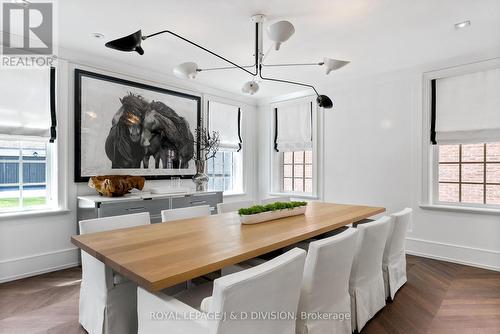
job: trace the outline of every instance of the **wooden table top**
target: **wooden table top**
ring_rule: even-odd
[[[384,212],[385,208],[312,202],[308,206],[305,214],[252,225],[240,225],[238,213],[234,212],[196,218],[75,236],[71,238],[72,243],[147,290],[158,291],[177,284],[290,245],[369,217]]]

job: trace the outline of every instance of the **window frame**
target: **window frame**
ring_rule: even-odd
[[[438,193],[439,195],[439,143],[434,145],[430,142],[431,124],[431,80],[466,74],[489,69],[500,67],[500,59],[493,59],[484,61],[450,67],[443,69],[433,70],[423,73],[422,78],[422,106],[421,149],[422,155],[421,164],[421,182],[418,188],[420,202],[419,207],[424,209],[466,212],[475,213],[500,215],[500,207],[496,205],[468,203],[443,202],[439,200]],[[470,143],[459,143],[465,145]]]
[[[274,147],[274,144],[270,145],[271,149],[270,156],[270,187],[268,191],[268,195],[273,196],[288,196],[309,199],[318,199],[320,191],[318,179],[320,178],[319,172],[320,172],[319,164],[320,162],[319,151],[320,125],[319,127],[320,115],[314,95],[275,102],[270,104],[271,130],[271,141],[274,141],[276,128],[276,120],[274,116],[274,108],[289,104],[300,103],[312,103],[312,158],[312,192],[308,193],[291,191],[283,191],[284,173],[284,152],[277,152]]]
[[[56,145],[48,142],[47,138],[39,138],[41,139],[31,138],[25,139],[14,136],[1,135],[0,139],[6,141],[19,142],[20,144],[18,149],[19,157],[17,160],[6,160],[1,162],[10,162],[18,164],[19,175],[19,179],[17,183],[13,183],[8,185],[17,185],[19,188],[19,206],[11,209],[4,210],[0,209],[0,216],[5,215],[13,215],[41,211],[49,211],[55,209],[57,206],[57,193],[53,190],[57,188],[57,177],[55,171],[54,165],[56,161],[55,154]],[[23,158],[23,149],[27,146],[22,143],[30,143],[28,142],[45,143],[45,183],[27,183],[23,182],[24,164],[26,162]],[[23,202],[23,188],[27,185],[41,185],[45,184],[45,195],[46,203],[43,205],[28,207],[24,207]],[[43,163],[40,160],[33,163]]]
[[[71,132],[67,125],[71,120],[71,115],[65,112],[57,112],[57,138],[54,142],[47,145],[47,158],[49,162],[47,169],[50,172],[47,186],[50,190],[51,201],[52,206],[44,208],[24,211],[18,211],[0,212],[0,223],[3,221],[8,222],[13,220],[34,218],[41,217],[49,217],[57,215],[66,215],[74,211],[75,188],[71,186],[73,181],[71,176],[69,168],[73,161],[69,137]],[[84,66],[72,64],[62,59],[58,59],[52,64],[56,69],[56,110],[66,110],[71,102],[69,98],[73,87],[74,80],[72,80],[75,69],[80,68],[93,70]],[[0,136],[11,140],[13,136],[0,135]]]

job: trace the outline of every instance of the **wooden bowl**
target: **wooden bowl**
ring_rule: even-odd
[[[117,197],[122,196],[130,192],[130,190],[134,189],[142,190],[144,186],[145,178],[140,176],[118,175],[106,175],[102,176],[95,176],[91,177],[88,183],[89,187],[94,189],[100,194],[107,197]]]

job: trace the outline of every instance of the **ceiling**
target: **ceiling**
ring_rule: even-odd
[[[320,62],[325,56],[352,61],[349,65],[326,76],[322,67],[267,69],[264,75],[322,85],[352,76],[376,74],[494,48],[500,49],[500,0],[310,0],[196,0],[140,0],[73,0],[58,2],[58,40],[61,47],[164,73],[171,74],[173,66],[186,61],[194,61],[202,67],[225,66],[224,62],[168,35],[164,35],[144,41],[145,54],[141,56],[135,53],[122,53],[104,47],[105,42],[142,29],[146,35],[167,28],[242,65],[251,65],[253,61],[254,28],[249,19],[255,13],[265,14],[269,23],[285,19],[294,23],[296,32],[279,52],[272,51],[267,57],[266,63],[302,62]],[[200,73],[196,81],[241,95],[241,85],[252,78],[240,70],[225,71]],[[274,83],[263,83],[255,98],[264,98],[304,89],[300,87]],[[453,24],[470,19],[472,26],[457,31]],[[96,39],[90,36],[95,32],[104,33],[105,39]],[[270,43],[266,35],[263,50],[269,49]]]

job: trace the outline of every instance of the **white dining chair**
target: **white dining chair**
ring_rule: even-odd
[[[209,205],[199,205],[201,206],[196,206],[181,208],[166,210],[161,211],[162,222],[167,222],[176,220],[193,218],[205,216],[209,216],[211,214]]]
[[[294,248],[300,248],[308,252],[309,244],[320,239],[335,236],[345,231],[350,228],[346,226],[343,226],[331,231],[323,234],[317,237],[312,238],[292,244],[283,248],[282,251],[286,252]],[[265,258],[257,257],[237,264],[225,267],[222,269],[221,273],[223,276],[244,270],[261,264],[267,261]]]
[[[350,228],[337,235],[316,241],[310,242],[305,264],[298,314],[337,314],[339,319],[329,319],[298,317],[296,334],[352,334],[350,317],[351,305],[349,290],[349,281],[353,259],[356,248],[357,230]]]
[[[295,314],[298,306],[302,276],[306,254],[303,249],[294,249],[286,253],[256,267],[216,279],[213,283],[213,295],[202,300],[199,311],[180,300],[193,300],[192,295],[208,290],[204,286],[200,286],[173,297],[160,293],[152,293],[138,287],[138,334],[145,334],[167,333],[172,334],[236,334],[282,334],[295,333],[296,323],[294,317],[285,317],[281,319],[272,319],[271,314]],[[164,319],[160,321],[154,317],[163,314],[174,314],[182,317],[175,319]],[[250,319],[257,314],[263,315],[259,318]],[[227,315],[227,319],[221,319],[220,315]],[[247,320],[241,318],[248,315]],[[230,318],[235,315],[236,319]]]
[[[351,299],[351,311],[352,329],[360,332],[367,322],[380,310],[385,306],[385,288],[382,270],[382,261],[385,245],[391,226],[391,222],[392,218],[386,216],[369,223],[358,225],[357,229],[359,234],[357,241],[357,246],[350,277],[349,287],[349,291]]]
[[[278,197],[274,197],[260,200],[262,205],[271,204],[277,202],[290,202],[291,200],[291,198],[287,196],[282,196]]]
[[[383,258],[383,272],[385,287],[386,298],[394,299],[396,292],[407,282],[406,269],[406,259],[405,244],[407,232],[409,227],[412,215],[412,208],[406,208],[401,211],[390,215],[392,218],[392,228],[386,243]]]
[[[217,206],[217,213],[221,213],[232,212],[237,211],[242,208],[246,208],[250,207],[254,205],[254,201],[237,201],[239,202],[234,202],[218,203]]]
[[[82,250],[81,252],[82,276],[79,304],[79,322],[89,334],[131,334],[137,332],[137,298],[136,293],[137,285],[133,282],[116,273],[102,262]],[[150,216],[148,212],[79,221],[80,234],[100,232],[150,224]]]

